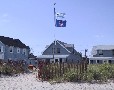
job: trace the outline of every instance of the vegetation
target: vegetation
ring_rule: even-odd
[[[15,74],[24,73],[26,71],[25,68],[22,63],[13,63],[15,62],[9,63],[10,62],[6,63],[0,63],[0,77],[2,75],[6,75],[11,76]]]
[[[48,75],[48,78],[50,73],[52,75],[53,77],[52,79],[52,77],[48,79],[48,80],[60,82],[62,81],[63,83],[63,81],[78,82],[94,82],[92,81],[97,82],[107,82],[108,79],[113,79],[114,77],[114,65],[112,64],[104,63],[106,64],[96,64],[88,65],[87,70],[86,70],[82,72],[80,72],[80,68],[77,69],[76,67],[70,67],[70,69],[68,65],[64,67],[65,69],[63,74],[63,70],[61,70],[59,66],[59,69],[58,67],[54,65],[53,67],[45,67],[45,71],[47,72],[43,74],[41,75],[45,75],[46,78],[46,75]],[[52,73],[53,71],[54,73],[54,74]],[[49,74],[47,74],[45,74],[48,73],[49,73]],[[61,74],[63,75],[60,75]]]
[[[83,73],[77,75],[77,72],[71,72],[73,71],[66,73],[66,76],[62,78],[66,79],[64,80],[75,81],[79,81],[86,82],[84,81],[89,82],[93,82],[91,81],[100,82],[105,82],[109,79],[114,78],[114,65],[113,64],[109,64],[105,63],[106,64],[98,64],[92,65],[88,65],[87,71],[86,71]]]

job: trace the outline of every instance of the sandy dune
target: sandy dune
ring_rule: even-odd
[[[36,79],[36,74],[34,73],[30,73],[32,74],[25,74],[15,77],[4,77],[0,78],[0,90],[114,90],[114,83],[102,84],[97,84],[81,83],[82,84],[76,83],[59,83],[51,85],[51,84],[47,82],[43,82],[39,80]]]

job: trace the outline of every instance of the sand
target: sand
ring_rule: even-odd
[[[64,83],[60,83],[50,84],[50,83],[45,81],[43,82],[37,79],[36,77],[36,73],[32,73],[28,74],[22,74],[18,76],[14,77],[1,77],[0,80],[0,90],[114,90],[114,83],[112,82],[105,84],[97,84],[81,83],[69,83],[71,82]]]

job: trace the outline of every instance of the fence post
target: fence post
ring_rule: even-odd
[[[61,75],[61,63],[59,63],[60,65],[60,77]]]
[[[64,62],[62,63],[63,69],[63,78],[64,76]]]

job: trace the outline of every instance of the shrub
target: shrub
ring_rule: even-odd
[[[60,67],[55,64],[48,66],[47,66],[42,69],[46,72],[44,72],[42,77],[44,78],[47,77],[51,79],[51,80],[55,79],[53,80],[62,81],[60,80],[61,78],[63,82],[63,80],[66,81],[77,82],[82,81],[86,82],[99,81],[104,81],[102,82],[106,81],[111,78],[114,78],[114,66],[113,64],[109,64],[105,63],[106,64],[96,64],[88,65],[87,69],[88,70],[80,73],[80,68],[78,68],[78,70],[71,67],[70,69],[68,65],[65,65],[64,68],[64,74],[62,70],[60,70]],[[60,71],[61,73],[63,75],[60,75]],[[53,71],[53,76],[52,74]],[[49,75],[50,74],[52,75]]]
[[[79,76],[76,70],[75,72],[72,70],[64,74],[64,80],[74,82],[80,81],[79,80],[80,76],[79,78],[80,74]]]

